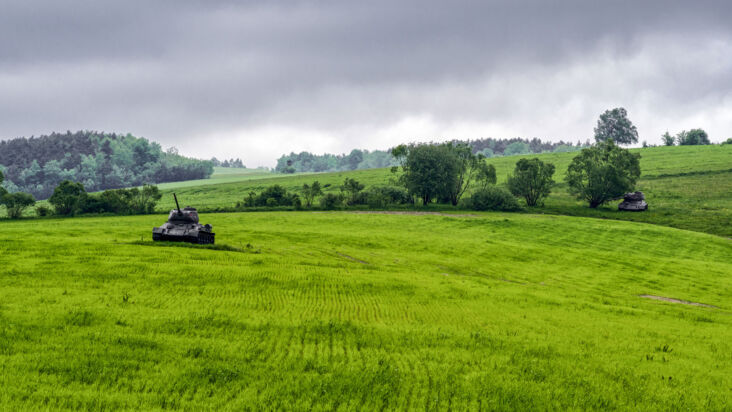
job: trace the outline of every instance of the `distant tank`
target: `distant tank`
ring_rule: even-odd
[[[173,193],[176,204],[176,209],[171,210],[167,222],[161,226],[153,228],[153,241],[176,241],[200,244],[214,244],[215,235],[210,224],[203,225],[199,224],[199,217],[196,209],[191,207],[186,207],[181,210],[178,203],[177,197]]]
[[[618,206],[619,211],[644,211],[648,209],[648,205],[645,201],[645,198],[643,193],[639,191],[635,192],[627,193],[624,196],[624,200]]]

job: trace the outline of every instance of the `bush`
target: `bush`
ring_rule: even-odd
[[[35,204],[35,198],[29,193],[18,192],[6,194],[0,199],[0,203],[6,205],[8,217],[16,219],[21,217],[25,209]]]
[[[390,205],[411,203],[412,199],[405,188],[396,186],[372,186],[365,192],[366,202],[371,208],[383,208]]]
[[[343,196],[339,194],[328,193],[321,197],[320,204],[322,209],[329,210],[333,210],[341,208],[343,205],[343,200],[344,202]]]
[[[367,196],[361,191],[364,189],[365,185],[352,178],[346,178],[343,185],[341,187],[341,191],[345,194],[347,194],[346,201],[348,205],[352,205],[363,204],[367,203]]]
[[[35,210],[37,216],[42,217],[50,215],[52,212],[51,208],[50,208],[46,206],[37,206]]]
[[[732,138],[728,138],[727,140],[721,143],[723,145],[728,144],[732,144]]]
[[[526,202],[527,206],[543,205],[544,198],[548,196],[554,183],[552,179],[555,170],[555,166],[550,163],[545,163],[536,157],[532,159],[520,159],[516,164],[514,174],[509,176],[507,181],[509,189],[513,195],[524,198]]]
[[[236,206],[240,208],[243,207],[264,207],[293,206],[300,209],[302,203],[300,197],[296,194],[287,192],[285,188],[277,184],[267,188],[260,193],[250,192],[243,202],[237,202]]]
[[[507,190],[503,188],[494,186],[488,186],[478,190],[466,201],[466,206],[471,209],[482,211],[486,210],[505,211],[513,211],[520,210],[520,207],[515,197]]]

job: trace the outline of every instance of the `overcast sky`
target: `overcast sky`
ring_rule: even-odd
[[[492,137],[536,137],[553,141],[590,139],[599,114],[610,107],[625,106],[642,139],[658,145],[662,132],[701,127],[717,142],[732,136],[732,1],[722,1],[426,1],[153,1],[0,1],[0,139],[84,129],[130,133],[179,148],[181,153],[201,158],[242,158],[247,166],[273,165],[276,158],[287,151],[347,152],[354,148],[385,149],[403,142]]]

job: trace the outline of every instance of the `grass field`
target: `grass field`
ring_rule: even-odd
[[[151,227],[164,222],[164,215],[8,221],[0,222],[0,410],[47,409],[247,409],[348,410],[352,409],[487,410],[730,410],[732,406],[732,241],[718,236],[632,222],[545,215],[487,213],[464,216],[292,212],[203,214],[202,220],[215,226],[218,249],[157,245],[149,241]],[[715,306],[705,307],[647,299],[638,295],[654,295]]]
[[[650,207],[649,211],[642,213],[617,212],[617,202],[613,202],[595,210],[588,208],[586,203],[578,201],[569,195],[563,181],[567,166],[576,153],[565,153],[530,155],[555,164],[556,168],[555,180],[558,184],[546,202],[546,207],[530,209],[530,213],[547,213],[638,221],[709,233],[732,238],[732,145],[711,145],[707,146],[660,147],[632,149],[641,154],[642,175],[637,188],[645,192]],[[204,186],[185,182],[162,185],[165,195],[159,205],[158,210],[168,210],[173,207],[172,192],[176,192],[183,203],[197,206],[203,210],[230,209],[250,191],[258,191],[276,183],[294,191],[299,191],[304,183],[311,183],[315,180],[331,185],[325,191],[336,191],[346,177],[352,177],[369,186],[389,183],[396,177],[387,168],[345,172],[281,176],[276,174],[217,175]],[[524,156],[488,159],[496,167],[499,184],[504,184],[507,176],[513,169],[517,160]]]

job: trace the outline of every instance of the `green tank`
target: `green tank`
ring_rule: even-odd
[[[199,217],[196,209],[191,207],[180,208],[175,194],[173,193],[176,204],[176,209],[171,210],[167,222],[159,227],[154,227],[152,233],[153,241],[176,241],[200,244],[214,244],[215,235],[210,224],[202,225],[199,222]]]

